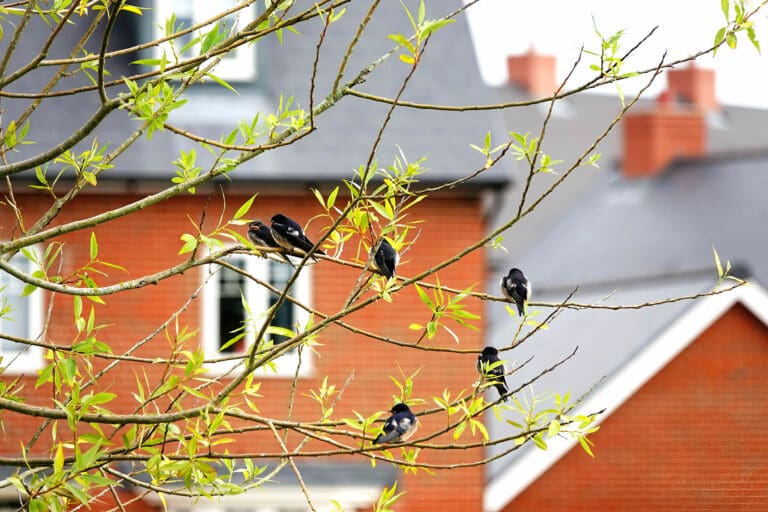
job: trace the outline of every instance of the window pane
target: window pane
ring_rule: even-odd
[[[3,272],[0,275],[0,284],[3,288],[0,292],[3,308],[7,307],[9,311],[0,318],[0,329],[2,333],[21,338],[28,338],[29,308],[29,299],[22,295],[24,287],[23,282]],[[6,340],[0,340],[0,351],[7,354],[22,351],[26,346]],[[29,263],[23,255],[18,254],[11,259],[11,264],[23,271],[28,272]]]
[[[293,271],[292,266],[280,262],[269,260],[269,283],[279,290],[283,290],[291,276]],[[281,305],[275,314],[271,325],[289,329],[293,329],[294,325],[294,308],[293,304],[286,300]],[[289,338],[279,335],[273,335],[272,338],[273,343],[281,343]],[[269,303],[270,307],[277,303],[278,297],[271,293]]]
[[[242,305],[241,294],[245,284],[245,277],[229,268],[221,268],[218,274],[219,296],[219,348],[224,345],[235,336],[242,333],[245,317],[245,312]],[[237,342],[224,348],[222,352],[236,352],[242,350],[243,340]],[[246,268],[244,258],[230,258],[229,263],[242,269]]]
[[[238,0],[221,0],[217,1],[205,0],[177,0],[175,5],[180,7],[175,8],[177,23],[183,21],[183,27],[186,28],[208,20],[237,5]],[[243,23],[238,23],[239,19],[237,13],[219,20],[219,32],[228,36],[233,28],[236,28]],[[181,48],[195,36],[200,34],[196,32],[178,39],[177,48]],[[238,48],[223,56],[223,60],[235,60],[238,56]],[[215,24],[211,24],[200,29],[205,33],[214,29]],[[194,49],[194,53],[200,52],[197,44]],[[191,50],[186,55],[194,54]]]

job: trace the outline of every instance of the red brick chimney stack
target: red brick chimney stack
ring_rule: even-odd
[[[650,178],[659,174],[677,157],[699,157],[706,153],[707,131],[704,112],[697,109],[684,109],[664,101],[669,95],[661,94],[661,103],[651,110],[628,114],[623,121],[623,159],[622,166],[624,176],[628,178]]]
[[[706,115],[720,108],[715,95],[715,71],[697,67],[692,60],[687,66],[667,71],[668,88],[659,95],[656,105],[649,110],[629,113],[623,120],[623,175],[628,178],[646,178],[658,175],[677,157],[696,157],[705,155],[707,146],[707,130]]]
[[[705,69],[697,66],[693,60],[687,66],[670,70],[666,73],[669,91],[674,99],[690,105],[694,108],[707,112],[717,111],[720,107],[715,95],[715,70]]]
[[[508,82],[523,87],[532,97],[551,96],[557,88],[558,84],[556,80],[556,57],[549,55],[538,54],[532,47],[524,55],[507,56]]]

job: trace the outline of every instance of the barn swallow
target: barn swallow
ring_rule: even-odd
[[[399,254],[392,246],[387,239],[382,237],[374,244],[369,253],[369,258],[373,268],[379,271],[390,280],[395,275],[397,266],[399,262]]]
[[[248,224],[248,230],[247,234],[250,241],[255,245],[273,248],[280,248],[272,235],[271,230],[259,219],[258,219]],[[273,258],[279,258],[279,260],[293,265],[288,256],[281,253],[266,253],[268,258],[270,254],[274,254]]]
[[[383,431],[372,442],[373,445],[383,443],[396,443],[403,442],[409,439],[418,428],[418,421],[407,405],[402,403],[398,403],[392,407],[390,411],[393,414],[384,422]]]
[[[315,244],[306,237],[300,225],[291,219],[282,214],[276,214],[271,219],[271,233],[276,243],[285,248],[292,251],[296,250],[305,254],[309,252]],[[315,254],[325,255],[323,251],[317,248]]]
[[[478,356],[476,365],[477,369],[481,376],[482,380],[491,383],[497,390],[504,401],[508,401],[506,395],[508,391],[505,375],[505,368],[499,357],[499,353],[496,348],[488,346],[483,349],[481,354]]]
[[[516,268],[512,268],[509,272],[507,276],[503,277],[500,282],[501,291],[503,295],[507,300],[515,302],[519,315],[523,317],[526,305],[531,295],[531,284],[521,271]]]
[[[270,229],[260,220],[258,219],[248,224],[248,239],[255,245],[273,248],[278,248],[279,246],[272,235]]]

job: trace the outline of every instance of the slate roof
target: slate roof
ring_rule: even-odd
[[[599,169],[590,166],[576,169],[549,199],[543,202],[534,212],[516,224],[506,237],[509,256],[497,252],[493,254],[493,264],[501,270],[559,223],[561,219],[569,217],[571,210],[587,199],[583,194],[595,187],[601,187],[609,177],[620,172],[622,145],[622,129],[619,123],[596,149],[603,155],[598,163]],[[565,162],[554,167],[556,171],[562,171],[591,144],[620,111],[622,107],[618,98],[608,94],[610,88],[600,93],[579,94],[569,97],[556,107],[545,137],[543,151]],[[708,129],[707,152],[711,155],[743,155],[768,150],[768,138],[763,127],[768,125],[768,110],[724,105],[719,112],[709,114],[707,118]],[[504,115],[508,130],[538,137],[548,104],[505,110]],[[528,169],[518,160],[512,163],[512,180],[505,197],[499,205],[494,225],[500,225],[506,220],[514,216]],[[559,176],[550,174],[540,174],[533,180],[528,202],[549,187]],[[516,86],[496,87],[497,101],[516,101],[530,99]],[[656,99],[643,97],[631,110],[636,112],[653,108]]]
[[[749,267],[751,275],[762,283],[768,282],[768,236],[760,227],[761,221],[768,218],[768,203],[763,196],[768,184],[768,147],[766,152],[678,161],[656,179],[628,180],[613,172],[602,172],[557,225],[542,234],[517,261],[538,289],[556,288],[563,289],[579,284],[587,285],[646,279],[650,276],[676,275],[714,268],[712,246],[717,249],[721,257]]]
[[[236,127],[238,118],[250,120],[260,110],[264,115],[275,110],[281,93],[295,96],[295,104],[308,109],[309,79],[321,24],[317,19],[300,25],[301,36],[285,31],[282,46],[273,35],[257,42],[258,78],[252,84],[234,84],[240,94],[236,95],[213,83],[194,86],[188,93],[189,104],[170,117],[171,123],[216,140]],[[319,130],[295,144],[266,153],[244,164],[231,178],[244,181],[317,183],[350,176],[353,169],[366,162],[372,142],[389,106],[348,96],[332,109],[315,120]],[[389,166],[397,154],[397,143],[411,161],[428,154],[426,182],[441,182],[469,175],[484,163],[481,155],[468,147],[471,142],[480,144],[488,130],[504,130],[500,113],[492,111],[453,113],[397,108],[377,153],[379,166]],[[449,104],[487,104],[492,91],[481,82],[466,20],[462,17],[434,35],[403,99],[421,102]],[[196,146],[179,136],[160,132],[149,142],[143,140],[117,159],[117,167],[102,175],[102,179],[167,179],[174,174],[172,162],[181,150]],[[23,148],[20,157],[45,148],[69,134],[92,114],[99,101],[96,92],[44,101],[32,118],[32,131],[38,144]],[[391,49],[394,44],[385,37],[394,32],[409,33],[409,22],[399,2],[382,2],[366,34],[348,62],[346,77]],[[357,1],[345,6],[346,14],[330,27],[322,48],[316,84],[316,104],[328,93],[341,57],[368,7]],[[409,67],[394,56],[373,72],[359,89],[393,98]],[[145,32],[152,16],[148,12],[143,16],[125,15],[116,25],[112,47],[134,44],[138,33]],[[100,142],[120,140],[138,125],[124,111],[113,112],[96,132]],[[34,72],[8,87],[8,91],[37,91],[53,68]],[[471,184],[484,187],[504,185],[510,178],[499,168],[480,174]],[[68,26],[63,30],[50,58],[59,56],[79,38],[78,27]],[[149,56],[142,54],[114,60],[108,67],[113,79],[133,72],[130,61]],[[35,45],[20,43],[10,69],[32,58]],[[457,8],[462,2],[452,1],[431,5],[428,18],[436,18]],[[26,106],[5,99],[2,105],[10,118]],[[28,37],[36,40],[49,29],[38,23]],[[84,83],[75,76],[65,81],[66,88]],[[208,158],[206,152],[198,148],[198,159]],[[46,127],[42,136],[37,130]]]

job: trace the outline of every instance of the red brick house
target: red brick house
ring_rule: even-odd
[[[648,510],[759,509],[766,499],[765,459],[759,419],[767,413],[764,366],[768,361],[768,293],[755,284],[723,294],[699,299],[647,343],[584,401],[579,410],[590,412],[606,409],[600,420],[601,430],[593,435],[596,458],[589,458],[574,441],[560,439],[550,443],[548,452],[529,450],[511,468],[492,481],[485,491],[485,510]]]
[[[595,459],[588,456],[575,442],[557,437],[549,440],[547,452],[528,445],[488,467],[483,509],[488,511],[547,510],[754,510],[766,503],[768,484],[763,444],[768,378],[764,370],[768,357],[767,238],[761,234],[768,210],[763,191],[768,183],[768,148],[762,128],[768,120],[766,111],[718,105],[713,91],[714,73],[689,65],[668,72],[668,91],[657,100],[643,101],[601,145],[601,169],[579,172],[557,201],[547,204],[536,221],[521,227],[520,237],[534,237],[496,265],[488,284],[489,288],[510,265],[520,266],[532,282],[536,301],[558,304],[578,286],[574,301],[604,309],[567,310],[551,322],[550,328],[505,355],[509,361],[535,361],[508,378],[514,383],[524,382],[578,348],[574,357],[519,395],[545,397],[539,408],[551,405],[551,394],[571,391],[573,398],[586,394],[577,410],[585,414],[599,413],[600,430],[593,435]],[[575,153],[618,108],[614,98],[586,96],[569,100],[550,123],[550,150],[556,159]],[[718,283],[712,248],[734,264],[731,273],[752,283],[725,293],[650,307],[646,304],[710,291]],[[504,348],[515,325],[499,307],[489,306],[489,343]],[[513,435],[515,429],[491,423],[494,438]],[[544,114],[529,110],[514,121],[533,122]],[[527,85],[518,78],[512,91]],[[622,304],[638,309],[610,310]]]
[[[250,161],[221,181],[92,229],[98,242],[100,260],[123,266],[127,271],[109,270],[109,277],[95,277],[100,285],[146,276],[187,260],[188,254],[179,255],[181,234],[195,231],[192,223],[205,215],[207,227],[222,215],[227,219],[252,195],[259,194],[247,217],[267,219],[279,211],[307,225],[307,235],[315,241],[328,222],[309,219],[321,212],[311,188],[327,191],[365,162],[387,107],[348,97],[334,109],[316,119],[320,129],[310,137]],[[105,297],[106,305],[94,305],[98,322],[108,324],[98,334],[120,355],[144,338],[148,341],[130,355],[141,359],[166,358],[178,324],[198,333],[186,342],[191,350],[202,345],[208,356],[216,356],[228,327],[242,319],[241,293],[256,312],[268,308],[271,297],[229,270],[212,274],[203,266],[137,291]],[[323,331],[317,353],[304,351],[292,419],[315,419],[318,405],[304,393],[319,387],[324,378],[339,388],[355,373],[333,415],[339,417],[388,409],[397,390],[388,377],[421,369],[414,393],[421,397],[440,396],[445,388],[468,388],[477,379],[473,354],[422,353],[366,338],[337,326]],[[190,109],[172,120],[194,132],[216,138],[232,129],[245,112],[273,111],[281,93],[295,94],[297,103],[307,105],[307,72],[311,71],[318,26],[311,26],[300,37],[260,41],[255,52],[239,56],[257,60],[245,70],[229,66],[240,96],[231,95],[208,83],[189,90]],[[471,510],[480,508],[484,479],[482,467],[406,475],[387,463],[372,468],[367,459],[337,458],[327,461],[297,460],[315,504],[326,509],[334,498],[347,510],[367,510],[385,485],[398,481],[398,491],[408,491],[398,505],[398,510]],[[394,142],[413,160],[431,152],[422,184],[431,185],[467,176],[483,165],[483,159],[466,145],[482,139],[495,123],[492,112],[463,115],[454,132],[445,113],[397,112],[377,154],[380,166],[387,166],[399,154]],[[398,273],[410,276],[454,255],[485,235],[488,197],[509,180],[495,168],[453,190],[439,193],[415,207],[409,214],[425,222],[417,243],[404,257]],[[135,202],[170,182],[174,158],[194,145],[167,132],[141,142],[99,178],[99,193],[83,193],[59,214],[52,225],[63,224]],[[476,67],[465,21],[459,21],[446,37],[436,37],[408,91],[414,101],[481,102],[486,90],[478,76],[467,77],[464,71]],[[75,338],[72,298],[57,296],[49,309],[51,294],[39,292],[22,299],[20,284],[3,273],[4,295],[14,306],[17,318],[2,323],[3,333],[34,339],[49,321],[46,342],[67,345]],[[341,307],[360,271],[323,261],[303,269],[293,292],[319,312],[332,312]],[[429,320],[417,293],[408,291],[398,294],[392,303],[381,303],[350,316],[349,323],[397,339],[414,339],[409,323]],[[29,132],[38,145],[23,148],[22,158],[56,143],[65,132],[85,119],[97,99],[96,93],[44,102],[32,117],[32,126],[46,118],[58,129]],[[281,511],[306,509],[306,502],[291,471],[282,471],[273,485],[207,505],[206,510],[239,509]],[[35,388],[36,370],[45,365],[40,348],[23,349],[6,338],[0,346],[4,361],[3,382],[21,379],[28,404],[51,406],[51,388]],[[278,360],[276,374],[261,374],[259,411],[266,416],[284,416],[299,355],[290,352]],[[408,23],[398,4],[382,5],[371,25],[372,42],[359,45],[349,64],[349,70],[386,52],[391,46],[384,36]],[[148,389],[168,378],[166,367],[124,361],[97,379],[101,391],[132,389],[138,380]],[[330,57],[345,49],[364,13],[360,4],[347,6],[347,12],[327,38],[316,83],[326,89],[338,65]],[[0,457],[15,459],[41,420],[3,410]],[[438,274],[445,285],[463,289],[487,279],[484,251],[477,251]],[[64,244],[61,273],[65,275],[89,261],[90,230],[49,239]],[[53,199],[30,188],[34,175],[13,176],[15,198],[28,221],[43,213]],[[280,287],[286,280],[286,265],[241,252],[228,261]],[[120,140],[137,125],[119,110],[96,130],[99,141]],[[242,433],[228,449],[242,454],[270,450],[274,437]],[[370,89],[390,92],[405,75],[403,63],[386,62]],[[152,27],[149,15],[145,21],[118,22],[114,40],[127,46]],[[18,507],[16,492],[4,478],[19,469],[7,461],[0,466],[0,509]],[[446,464],[482,458],[481,448],[459,453],[443,451],[430,456],[430,463]],[[0,208],[0,240],[10,240],[20,235],[10,208]],[[485,337],[482,323],[479,331],[461,331],[462,348],[481,349]],[[135,397],[128,391],[109,405],[114,412],[129,413],[136,407]],[[136,499],[126,510],[161,510],[161,501],[151,495]],[[129,75],[135,55],[109,63],[112,76]],[[287,326],[302,320],[303,311],[289,306],[280,311]],[[48,456],[50,436],[43,435],[28,454]],[[167,497],[168,508],[175,511],[192,509],[191,500]],[[38,76],[21,79],[15,86],[30,91],[41,88]],[[94,509],[111,509],[113,498],[101,495]],[[76,28],[67,27],[59,37],[73,42],[78,35]],[[26,106],[4,102],[9,119]],[[139,497],[139,491],[128,482],[121,491],[125,497]],[[420,429],[428,433],[441,426],[427,418]],[[18,59],[35,50],[20,43]],[[164,329],[164,322],[179,310],[179,318]],[[14,260],[22,271],[31,271],[22,258]],[[110,361],[103,360],[91,372],[103,371]],[[210,366],[211,376],[224,370]],[[194,10],[183,14],[196,20]],[[317,442],[306,449],[323,448]],[[470,307],[480,313],[480,303]]]

